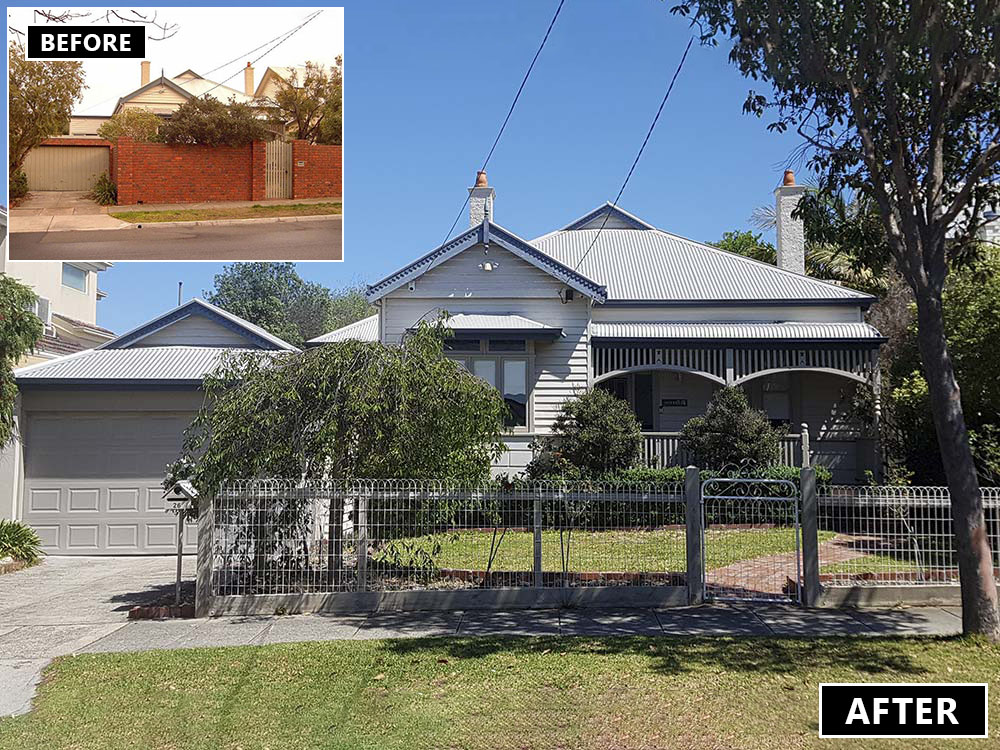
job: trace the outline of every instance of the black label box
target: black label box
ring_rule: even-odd
[[[94,58],[114,59],[145,58],[145,28],[142,24],[130,25],[70,25],[46,24],[28,26],[26,59],[43,61],[60,60],[78,60]]]
[[[984,738],[988,737],[988,683],[822,683],[819,687],[819,736],[830,738]]]

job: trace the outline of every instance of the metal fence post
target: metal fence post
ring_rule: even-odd
[[[702,516],[700,475],[697,467],[687,466],[685,473],[686,529],[686,546],[688,601],[691,605],[701,604],[704,600],[704,578],[702,532]]]
[[[816,475],[814,468],[803,468],[800,473],[801,505],[801,523],[803,566],[803,603],[807,606],[815,606],[819,603],[820,588],[818,550],[818,517]]]
[[[356,538],[357,566],[357,591],[363,591],[367,590],[367,566],[368,544],[367,522],[368,506],[368,496],[362,491],[357,495],[356,522],[355,530]]]
[[[214,507],[215,501],[211,495],[206,493],[199,497],[198,502],[197,551],[196,572],[195,617],[208,617],[211,611],[213,595],[212,590],[213,566],[214,551],[213,545]]]
[[[534,588],[542,588],[543,584],[542,563],[542,502],[540,490],[537,490],[533,501],[533,580]]]

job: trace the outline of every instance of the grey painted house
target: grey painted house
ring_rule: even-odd
[[[9,445],[0,459],[0,518],[18,518],[35,528],[49,554],[149,554],[174,552],[176,544],[176,517],[166,513],[161,484],[167,465],[176,460],[185,430],[202,404],[201,382],[228,352],[253,351],[265,356],[296,348],[232,314],[196,298],[135,329],[92,349],[16,370],[20,395],[16,413],[20,440]],[[194,549],[193,529],[188,530],[186,542],[190,552]]]
[[[421,319],[433,319],[446,310],[455,333],[447,353],[502,390],[515,416],[499,471],[518,471],[531,458],[527,445],[535,434],[548,432],[563,402],[593,386],[605,387],[630,401],[646,433],[646,454],[662,463],[680,460],[675,434],[690,417],[702,414],[714,390],[725,384],[742,385],[755,405],[797,434],[807,424],[812,461],[832,468],[836,481],[855,482],[879,468],[870,428],[878,412],[877,350],[884,339],[863,317],[875,298],[837,284],[805,276],[803,228],[791,213],[804,191],[790,173],[775,192],[778,223],[778,267],[739,256],[663,231],[609,203],[541,237],[526,241],[493,221],[494,191],[481,173],[470,193],[469,229],[368,288],[367,298],[379,308],[375,316],[312,340],[310,346],[350,338],[396,343]],[[858,418],[851,409],[858,387],[874,389],[874,413]]]

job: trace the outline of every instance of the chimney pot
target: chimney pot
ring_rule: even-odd
[[[486,220],[493,220],[493,207],[495,195],[494,189],[488,185],[486,171],[478,171],[474,187],[469,188],[469,207],[470,227],[481,225]]]
[[[149,85],[150,79],[150,61],[144,59],[141,63],[141,86]]]
[[[795,186],[795,178],[793,170],[788,169],[784,171],[783,186]]]
[[[244,71],[245,94],[249,97],[253,97],[255,92],[254,83],[254,69],[249,61]]]

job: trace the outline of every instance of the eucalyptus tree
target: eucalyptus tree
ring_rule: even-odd
[[[37,298],[33,290],[0,271],[0,448],[4,447],[15,435],[14,406],[17,395],[17,388],[12,371],[24,355],[32,351],[43,332],[43,322],[30,310]]]
[[[750,91],[743,108],[749,114],[774,116],[768,127],[779,132],[793,130],[803,138],[803,152],[825,192],[835,195],[846,190],[870,198],[876,205],[885,242],[865,245],[858,250],[876,252],[883,246],[912,290],[917,304],[918,342],[938,440],[950,490],[962,593],[964,631],[1000,639],[997,591],[980,490],[958,385],[945,334],[942,294],[948,271],[973,255],[986,212],[1000,200],[1000,6],[999,0],[934,0],[830,3],[816,0],[682,0],[672,10],[692,19],[704,44],[727,38],[731,44],[730,59],[745,77],[764,83],[769,91]]]

